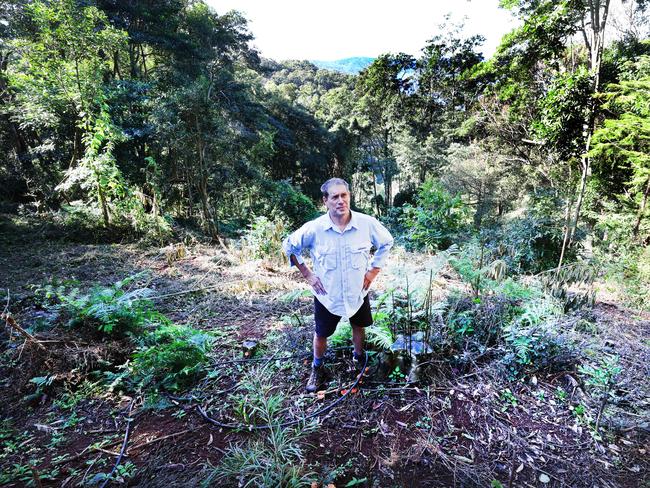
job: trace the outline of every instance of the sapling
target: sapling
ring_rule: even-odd
[[[610,400],[614,395],[612,390],[617,383],[617,379],[622,370],[620,365],[618,356],[604,356],[600,361],[600,366],[584,365],[579,367],[579,372],[585,376],[585,383],[592,388],[600,399],[600,403],[594,429],[597,434],[603,412]]]

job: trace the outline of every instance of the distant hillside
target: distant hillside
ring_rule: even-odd
[[[309,61],[320,68],[332,70],[348,74],[356,74],[360,71],[365,68],[373,62],[375,58],[365,57],[353,57],[332,61]]]

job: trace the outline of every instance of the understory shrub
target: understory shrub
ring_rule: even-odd
[[[523,294],[517,289],[517,299],[502,292],[476,296],[463,294],[452,299],[445,317],[445,332],[447,341],[455,351],[464,353],[466,359],[479,356],[489,349],[500,350],[500,364],[507,376],[512,379],[521,375],[540,371],[553,372],[571,367],[576,363],[578,356],[577,347],[562,329],[561,318],[564,312],[561,302],[550,295],[542,294],[539,290],[533,289],[527,298],[522,298]]]
[[[132,355],[132,360],[126,369],[116,373],[116,365],[107,364],[102,374],[111,385],[111,389],[126,382],[130,389],[157,388],[174,391],[189,385],[202,374],[212,342],[212,336],[191,327],[172,324],[170,320],[155,309],[153,302],[149,298],[153,292],[147,288],[136,288],[128,290],[143,274],[136,274],[119,281],[108,287],[93,287],[88,293],[82,293],[77,286],[72,288],[67,284],[53,283],[37,289],[36,294],[47,308],[58,313],[58,320],[62,320],[67,326],[92,328],[104,336],[117,337],[129,336],[128,343],[137,348]]]
[[[264,215],[269,216],[273,219],[283,221],[287,228],[294,229],[299,227],[306,222],[314,218],[318,215],[318,211],[312,200],[291,185],[286,181],[277,181],[263,180],[260,184],[260,190],[252,201],[251,213],[255,215]]]
[[[605,277],[607,288],[621,295],[622,300],[631,307],[643,310],[650,310],[650,275],[650,245],[641,248],[622,251],[620,255],[610,255],[601,259],[605,262]]]
[[[502,361],[510,377],[515,377],[522,374],[543,371],[549,373],[556,372],[573,366],[577,360],[577,349],[568,335],[562,329],[561,318],[564,312],[561,302],[553,297],[545,295],[525,302],[520,305],[517,317],[503,328],[503,337],[507,352]]]
[[[448,309],[446,324],[448,335],[457,343],[467,343],[464,347],[474,347],[480,351],[488,347],[495,345],[500,338],[503,325],[509,322],[516,313],[516,301],[504,295],[491,295],[479,297],[462,295],[451,303]]]
[[[491,260],[502,260],[507,266],[507,274],[536,273],[558,266],[564,235],[563,231],[566,219],[563,213],[565,202],[555,191],[537,190],[522,212],[505,216],[501,223],[490,228],[481,229],[481,239]],[[584,237],[584,231],[577,229],[574,238],[574,245],[567,250],[563,259],[564,263],[572,262],[580,249],[579,243]]]
[[[395,340],[389,324],[386,320],[377,320],[377,313],[374,313],[375,320],[372,326],[365,328],[366,337],[366,343],[377,350],[388,350]],[[349,322],[345,321],[340,323],[337,327],[334,333],[329,339],[330,343],[334,346],[346,346],[351,343],[352,335],[352,328]]]
[[[116,336],[123,336],[137,333],[147,326],[163,323],[168,323],[168,319],[154,309],[152,301],[148,299],[153,293],[149,288],[135,288],[129,290],[125,289],[143,275],[136,274],[119,281],[109,286],[95,286],[86,293],[82,293],[78,287],[69,288],[65,285],[50,284],[36,290],[36,294],[43,300],[46,308],[58,313],[61,320],[69,327],[77,327],[91,328],[102,334]]]
[[[509,272],[517,274],[529,272],[535,273],[557,266],[559,259],[563,238],[562,229],[562,223],[553,220],[547,216],[541,216],[529,211],[522,216],[511,220],[501,226],[485,232],[487,245],[494,259],[501,259],[507,264]],[[575,250],[571,249],[565,257],[565,261],[570,261],[575,258]]]
[[[284,221],[277,218],[272,220],[263,216],[259,216],[254,218],[249,228],[244,236],[244,245],[249,254],[246,258],[265,259],[278,263],[287,262],[282,247],[282,241],[288,235],[289,231]]]
[[[468,209],[459,195],[450,195],[437,181],[429,180],[421,186],[416,199],[416,206],[406,204],[402,208],[401,223],[406,231],[404,238],[408,248],[415,249],[435,250],[448,248],[465,228],[468,215]]]
[[[175,325],[166,325],[147,335],[144,339],[145,345],[135,352],[130,367],[131,377],[140,385],[174,391],[187,387],[200,376],[207,361],[207,354],[212,343],[212,336],[196,329],[187,326]]]

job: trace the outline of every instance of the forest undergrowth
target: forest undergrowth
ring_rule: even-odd
[[[498,262],[482,263],[476,249],[451,247],[448,251],[428,254],[396,249],[371,294],[376,323],[368,332],[369,355],[366,370],[359,375],[350,358],[349,327],[339,327],[328,354],[329,383],[317,394],[304,394],[310,355],[311,299],[297,275],[278,260],[254,259],[252,242],[225,248],[181,241],[162,248],[140,247],[134,244],[92,245],[59,241],[35,242],[27,247],[18,235],[5,239],[2,256],[3,278],[3,319],[0,394],[4,397],[0,430],[1,484],[8,486],[444,486],[531,486],[612,487],[643,486],[648,474],[650,315],[591,297],[597,286],[575,269],[564,271],[564,287],[542,275],[520,279],[506,276]]]

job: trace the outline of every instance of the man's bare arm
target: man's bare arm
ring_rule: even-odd
[[[290,259],[291,263],[297,267],[300,271],[302,275],[312,287],[317,294],[323,295],[327,294],[319,278],[304,264],[298,263],[295,255],[291,254]]]
[[[368,270],[364,276],[363,291],[368,290],[370,286],[376,277],[379,273],[381,269],[376,267],[372,267],[369,271]]]

